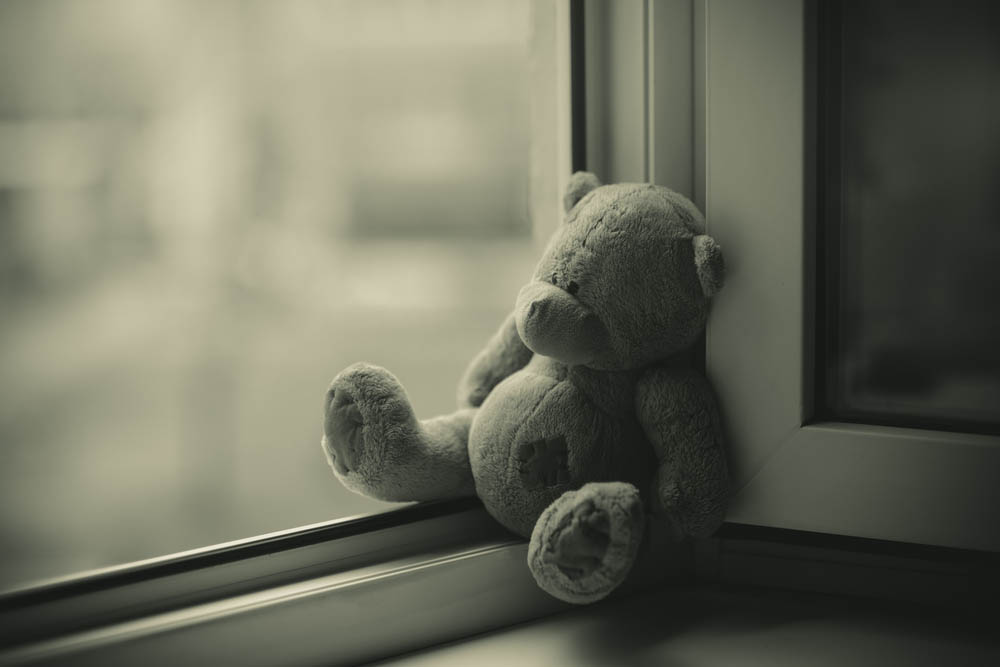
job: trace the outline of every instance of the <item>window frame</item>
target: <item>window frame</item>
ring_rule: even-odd
[[[711,232],[728,252],[729,283],[716,299],[707,335],[707,370],[720,399],[728,429],[736,496],[726,519],[731,522],[974,550],[1000,551],[1000,436],[835,422],[813,422],[813,373],[816,267],[817,170],[816,3],[808,0],[698,0],[695,4],[696,76],[703,129],[696,134],[699,192]]]

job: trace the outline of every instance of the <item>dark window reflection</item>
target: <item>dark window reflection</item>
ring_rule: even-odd
[[[833,259],[828,294],[834,297],[829,399],[835,415],[866,421],[992,430],[1000,420],[1000,145],[1000,4],[986,1],[863,2],[851,0],[842,5],[840,156],[840,225],[834,219],[830,238],[839,239],[839,255]]]

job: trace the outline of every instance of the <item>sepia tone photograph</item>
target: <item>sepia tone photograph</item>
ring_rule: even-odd
[[[706,665],[1000,665],[1000,642],[989,614],[1000,592],[1000,203],[1000,3],[981,0],[0,0],[0,665]]]

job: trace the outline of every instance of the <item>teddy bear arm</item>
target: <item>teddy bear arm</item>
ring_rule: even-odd
[[[653,482],[652,507],[654,514],[664,514],[680,537],[704,537],[712,534],[722,522],[729,494],[729,478],[722,438],[722,431],[717,402],[707,379],[694,371],[663,368],[654,368],[641,377],[636,394],[637,417],[657,456],[658,469]]]
[[[510,313],[499,329],[468,366],[459,384],[458,397],[460,407],[478,407],[497,384],[525,366],[534,354],[524,344],[517,331],[514,314]]]

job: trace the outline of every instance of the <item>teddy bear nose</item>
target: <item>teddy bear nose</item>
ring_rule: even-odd
[[[526,345],[535,353],[552,357],[570,365],[578,365],[588,363],[606,342],[607,331],[600,319],[574,296],[567,291],[543,281],[535,281],[522,288],[515,309],[515,321],[519,334]]]

